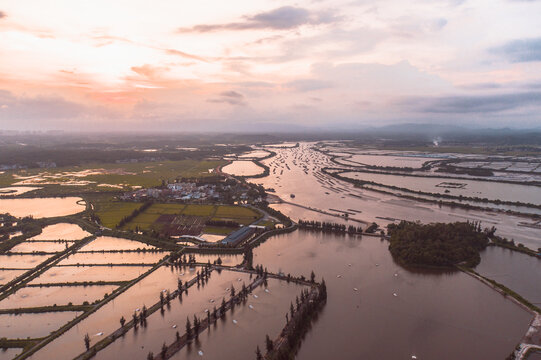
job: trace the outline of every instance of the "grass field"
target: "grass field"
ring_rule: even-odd
[[[44,195],[49,192],[57,194],[66,194],[93,191],[107,192],[131,189],[133,186],[152,187],[160,185],[163,180],[173,180],[184,177],[201,177],[213,175],[208,169],[213,169],[226,162],[219,160],[183,160],[178,161],[146,162],[122,164],[89,164],[85,166],[79,166],[49,169],[35,169],[12,171],[7,171],[0,175],[0,186],[9,186],[22,180],[14,177],[13,175],[28,177],[39,175],[40,180],[27,183],[27,185],[40,185],[40,183],[61,183],[47,185],[35,194]],[[86,170],[93,170],[103,173],[84,176],[76,174]],[[92,183],[82,185],[60,185],[76,181],[87,181]]]
[[[196,217],[201,218],[204,223],[207,219],[234,221],[240,224],[247,225],[254,222],[262,216],[259,212],[247,207],[224,205],[185,204],[167,203],[155,203],[123,227],[125,229],[154,230],[159,232],[164,224],[156,222],[161,215],[174,215],[188,217]],[[95,211],[104,226],[114,228],[122,218],[131,214],[133,210],[140,207],[142,203],[122,202],[115,201],[112,197],[100,196],[90,200],[95,207]],[[223,235],[229,233],[235,229],[224,227],[205,227],[205,232]]]

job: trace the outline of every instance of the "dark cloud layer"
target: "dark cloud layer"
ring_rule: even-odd
[[[511,41],[499,47],[491,49],[491,52],[501,55],[508,59],[510,61],[516,63],[520,62],[524,62],[541,61],[541,38],[533,38],[529,39],[520,39]]]
[[[402,104],[410,104],[419,111],[429,113],[456,114],[479,113],[490,113],[516,109],[526,106],[535,105],[539,106],[541,103],[541,92],[525,92],[521,93],[515,93],[495,95],[471,96],[451,96],[434,98],[410,99],[406,102],[402,102]]]
[[[303,25],[316,25],[332,23],[339,20],[332,11],[312,12],[306,9],[292,6],[285,6],[266,12],[262,12],[258,14],[249,16],[244,16],[245,21],[220,24],[205,24],[199,25],[189,28],[182,28],[178,30],[181,32],[201,32],[201,33],[225,30],[234,30],[232,31],[263,29],[285,30],[297,28]]]
[[[231,90],[229,91],[225,91],[220,93],[218,98],[212,98],[207,100],[208,102],[217,103],[226,103],[232,105],[245,105],[244,99],[244,95],[235,91]]]

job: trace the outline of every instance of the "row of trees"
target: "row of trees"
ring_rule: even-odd
[[[281,343],[281,346],[277,347],[267,334],[265,343],[267,353],[265,358],[275,360],[290,360],[294,357],[304,336],[309,329],[313,318],[326,302],[327,298],[327,289],[324,279],[317,288],[317,292],[311,291],[307,289],[302,289],[300,297],[296,298],[295,304],[291,303],[289,312],[286,315],[286,325],[280,336],[285,337],[286,341]],[[264,358],[258,346],[256,352],[256,360],[263,360]]]
[[[362,233],[363,231],[362,227],[357,227],[353,225],[348,225],[336,223],[316,221],[312,220],[299,220],[298,222],[299,228],[306,229],[311,229],[323,231],[327,232],[352,233]]]
[[[139,208],[133,210],[132,213],[122,218],[116,226],[117,229],[119,229],[123,227],[123,226],[131,221],[141,213],[145,211],[147,209],[152,205],[152,201],[146,201],[146,202],[142,204]]]

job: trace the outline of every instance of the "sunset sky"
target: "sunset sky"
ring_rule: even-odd
[[[288,128],[353,129],[397,123],[440,123],[489,127],[541,127],[541,1],[529,0],[401,0],[361,1],[349,0],[284,2],[252,0],[207,1],[35,0],[0,0],[0,129],[19,129],[215,131],[234,130],[266,131],[269,126],[281,131]]]

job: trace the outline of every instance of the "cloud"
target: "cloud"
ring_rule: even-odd
[[[226,103],[232,105],[238,105],[243,106],[247,104],[244,101],[244,95],[235,91],[231,90],[229,91],[224,91],[220,93],[218,98],[212,98],[207,100],[208,102],[217,103]]]
[[[204,62],[208,62],[207,60],[202,57],[184,52],[179,50],[173,49],[165,49],[165,52],[170,55],[174,55],[182,57],[196,60]]]
[[[472,96],[450,96],[434,98],[422,98],[402,100],[402,105],[410,104],[422,112],[448,114],[489,113],[505,111],[532,105],[537,105],[541,104],[541,92],[526,92],[522,93],[515,93],[494,95]]]
[[[220,24],[202,25],[197,25],[190,28],[182,28],[178,30],[181,32],[197,32],[202,33],[226,30],[234,31],[263,29],[284,30],[294,29],[304,25],[317,25],[333,23],[342,19],[336,16],[333,11],[328,10],[319,12],[312,12],[306,9],[292,6],[285,6],[267,12],[263,12],[250,16],[244,16],[245,21]]]
[[[533,38],[529,39],[521,39],[510,41],[505,44],[501,46],[490,49],[492,53],[498,54],[503,56],[509,60],[514,63],[524,62],[541,61],[541,38]]]
[[[298,79],[285,84],[286,87],[294,89],[294,90],[303,92],[316,90],[328,88],[332,87],[332,83],[328,81],[319,80],[315,79]]]

